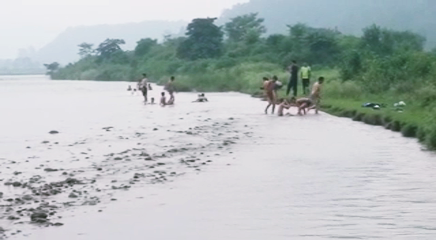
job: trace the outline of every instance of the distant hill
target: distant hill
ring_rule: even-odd
[[[253,12],[258,12],[260,17],[265,18],[265,24],[268,29],[268,33],[286,33],[287,29],[286,24],[305,23],[312,27],[335,28],[344,33],[360,35],[363,28],[375,23],[379,25],[397,30],[409,30],[419,33],[427,38],[427,45],[430,49],[436,46],[436,32],[434,28],[436,24],[436,0],[417,0],[411,1],[389,0],[252,0],[247,3],[237,5],[230,9],[224,11],[217,23],[221,25],[234,17]],[[181,21],[176,22],[164,21],[147,21],[145,22],[110,25],[85,26],[69,28],[50,43],[38,51],[34,60],[44,63],[57,61],[64,64],[78,60],[78,43],[87,42],[97,45],[107,38],[120,38],[126,40],[126,45],[122,46],[126,50],[133,49],[137,41],[146,37],[161,39],[164,34],[172,33],[176,35],[184,33],[184,29],[188,23]]]
[[[287,31],[286,24],[305,23],[314,27],[333,28],[337,27],[339,31],[349,34],[360,35],[363,28],[374,23],[381,26],[391,28],[397,30],[410,30],[427,37],[428,47],[436,47],[436,31],[433,30],[436,26],[436,0],[417,0],[411,1],[389,0],[251,0],[250,2],[237,5],[231,9],[224,11],[218,22],[223,23],[236,16],[253,12],[258,12],[260,17],[265,18],[265,24],[270,33],[284,33]]]
[[[126,50],[131,50],[136,46],[136,42],[143,38],[163,39],[164,35],[169,34],[178,35],[183,31],[187,23],[182,21],[173,22],[167,21],[146,21],[146,22],[111,25],[84,26],[68,28],[50,43],[45,46],[36,53],[35,60],[44,63],[50,63],[56,61],[62,64],[66,64],[78,60],[78,49],[77,45],[84,42],[91,43],[96,46],[108,38],[118,38],[126,40],[126,44],[121,47]]]

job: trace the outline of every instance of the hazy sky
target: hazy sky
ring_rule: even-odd
[[[15,58],[17,54],[18,49],[33,46],[38,49],[52,40],[61,32],[70,26],[138,22],[148,20],[190,20],[196,17],[218,17],[224,8],[229,8],[238,3],[248,2],[248,0],[1,0],[0,17],[0,59],[5,58]]]

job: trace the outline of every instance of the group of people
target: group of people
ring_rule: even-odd
[[[130,85],[127,90],[132,91],[132,95],[133,94],[137,91],[141,92],[144,98],[144,102],[148,104],[148,91],[152,90],[151,84],[150,84],[146,74],[144,72],[142,79],[138,81],[137,86],[137,87],[133,89]],[[159,104],[162,106],[170,105],[174,105],[175,98],[174,95],[175,90],[173,84],[175,80],[175,76],[172,76],[167,84],[165,85],[164,90],[167,91],[170,97],[167,102],[165,92],[161,92],[161,96]],[[152,97],[150,100],[150,104],[155,104],[155,99]]]
[[[301,115],[305,114],[312,109],[315,109],[315,112],[318,113],[321,96],[321,87],[324,81],[324,77],[319,77],[317,82],[313,84],[312,88],[308,97],[310,83],[311,69],[306,63],[300,69],[297,65],[296,61],[292,61],[292,65],[288,69],[291,74],[290,80],[287,87],[286,96],[288,96],[293,89],[293,96],[289,98],[278,99],[277,91],[283,86],[276,76],[270,79],[266,77],[263,78],[264,82],[262,88],[266,97],[268,104],[265,110],[265,114],[267,114],[270,107],[272,107],[272,114],[274,114],[275,106],[279,104],[278,112],[278,116],[284,116],[284,109],[289,109],[294,106],[298,108],[298,114]],[[303,92],[307,97],[297,98],[297,91],[299,72],[302,82],[303,88]]]
[[[170,97],[167,101],[165,92],[161,92],[161,96],[159,104],[162,106],[173,105],[174,105],[175,98],[174,95],[175,91],[174,84],[175,78],[176,77],[172,76],[167,84],[166,83],[163,90],[167,91]],[[131,86],[128,87],[128,91],[132,91],[132,95],[133,94],[137,91],[142,92],[142,94],[144,98],[144,102],[148,104],[148,91],[152,90],[151,84],[150,84],[146,74],[144,72],[142,79],[138,81],[137,87],[133,90]],[[208,102],[208,99],[206,98],[204,93],[202,93],[198,95],[198,99],[193,102]],[[155,100],[152,96],[150,103],[151,104],[155,104]]]

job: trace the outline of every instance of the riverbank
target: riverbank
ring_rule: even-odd
[[[389,92],[384,95],[366,95],[358,83],[351,81],[342,81],[339,76],[339,71],[334,69],[314,69],[312,79],[312,83],[320,76],[326,77],[326,81],[323,87],[323,93],[322,110],[330,114],[340,117],[347,117],[368,124],[378,126],[382,126],[389,130],[397,132],[401,132],[404,137],[416,138],[429,149],[433,150],[436,149],[436,127],[432,123],[434,115],[428,108],[421,106],[419,102],[414,102],[414,98],[406,95],[398,96],[391,92]],[[236,91],[248,94],[254,97],[262,97],[263,93],[260,87],[264,76],[270,77],[277,75],[284,86],[279,92],[279,97],[286,97],[285,90],[289,75],[278,66],[273,64],[256,64],[242,64],[223,71],[210,74],[186,75],[176,75],[176,86],[178,90],[182,92],[195,91],[203,92],[214,91]],[[383,103],[387,106],[378,110],[362,107],[362,104],[367,102]],[[404,100],[407,104],[402,112],[396,111],[393,104]],[[164,77],[158,80],[158,84],[166,84],[168,77]],[[299,96],[303,97],[300,82],[299,87]]]

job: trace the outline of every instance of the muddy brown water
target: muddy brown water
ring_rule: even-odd
[[[193,93],[180,93],[176,95],[176,106],[162,108],[156,105],[143,105],[140,95],[131,95],[126,90],[128,84],[116,82],[50,81],[42,77],[0,77],[0,193],[0,228],[6,230],[1,238],[58,240],[81,239],[235,239],[436,239],[436,155],[422,150],[416,140],[404,138],[397,133],[324,114],[301,117],[280,117],[262,114],[265,103],[238,93],[208,93],[209,103],[191,103],[197,96]],[[30,222],[30,214],[41,210],[49,215],[45,223]],[[155,86],[151,94],[157,101],[161,89]],[[59,134],[49,134],[53,129]],[[18,182],[20,186],[9,185]]]

